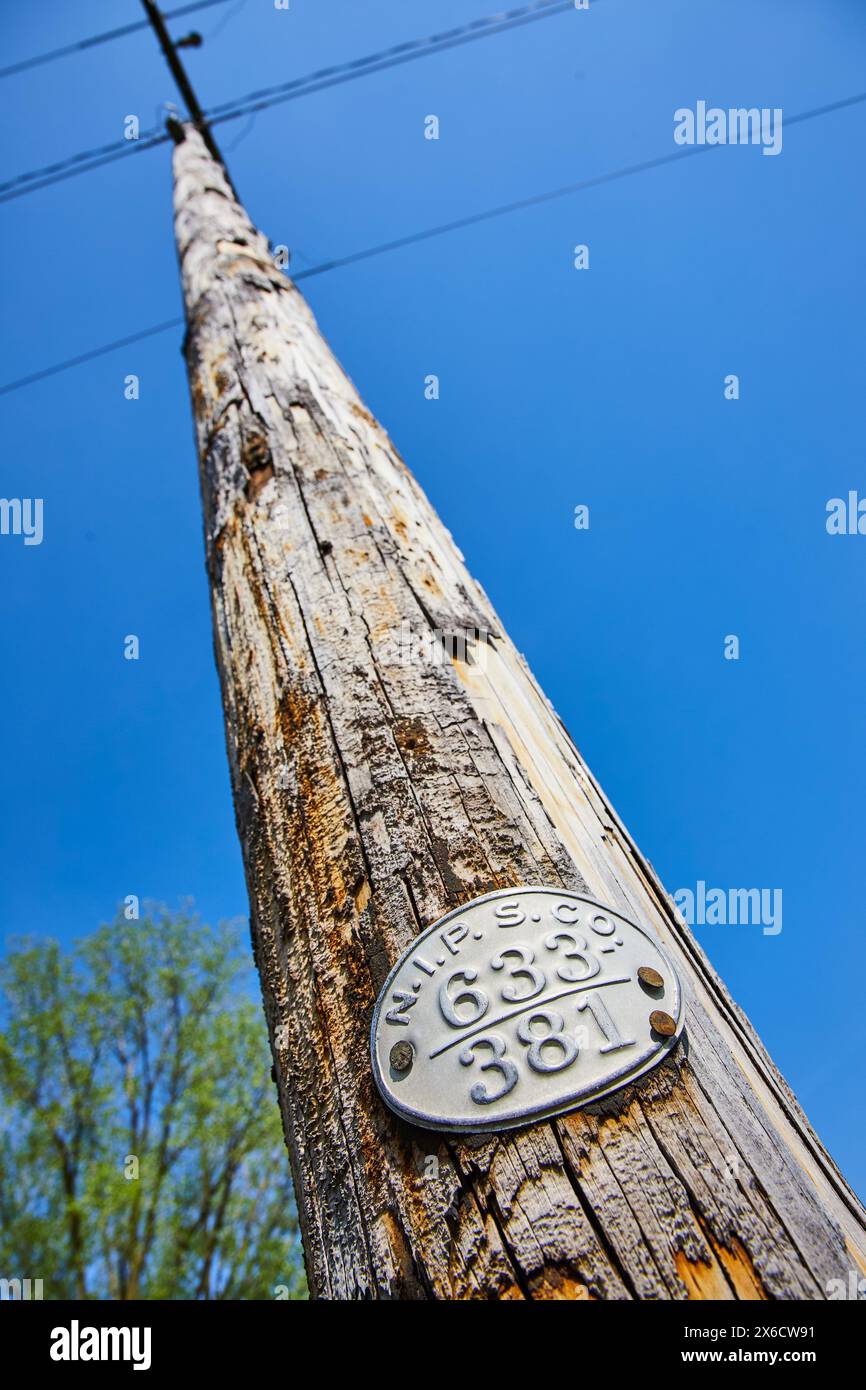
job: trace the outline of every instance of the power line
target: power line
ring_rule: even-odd
[[[706,144],[679,148],[673,152],[547,191],[472,214],[353,253],[321,263],[292,277],[295,282],[445,234],[596,187],[667,165],[721,147]],[[866,92],[806,111],[785,119],[784,124],[790,126],[866,102]]]
[[[456,219],[337,258],[320,263],[291,277],[295,283],[426,240],[583,191],[617,181],[680,161],[722,146],[695,145],[679,148],[673,152],[549,190]],[[120,348],[180,325],[185,321],[179,316],[1,386],[0,395],[6,394]],[[865,92],[796,114],[785,121],[788,127],[866,102]]]
[[[148,20],[131,23],[21,61],[0,69],[0,80],[29,69],[125,36],[148,27]],[[227,0],[195,0],[195,3],[189,3],[164,14],[163,18],[168,20],[227,2]]]
[[[573,0],[534,0],[518,8],[479,19],[458,28],[388,48],[361,58],[327,68],[204,110],[204,115],[210,125],[228,122],[270,107],[471,42],[496,35],[573,9]],[[0,204],[164,143],[170,138],[157,127],[144,131],[137,141],[120,140],[76,154],[56,163],[26,172],[0,184]]]
[[[309,90],[317,91],[382,69],[407,63],[432,52],[440,52],[574,9],[573,0],[534,0],[529,3],[514,9],[478,19],[462,26],[417,40],[407,41],[363,58],[317,70],[305,77],[258,90],[243,97],[208,109],[207,114],[212,123],[246,114],[248,105],[263,99],[273,99],[269,104],[290,99],[297,94],[306,95]]]
[[[181,325],[185,320],[181,317],[177,317],[116,340],[36,372],[0,387],[0,395],[6,394],[72,368],[121,348]]]
[[[672,153],[573,183],[446,222],[418,232],[408,234],[385,243],[325,262],[291,277],[297,281],[340,268],[445,234],[551,201],[675,162],[714,147],[705,145],[679,149]]]
[[[137,141],[124,142],[126,149],[118,149],[116,142],[97,150],[84,152],[58,164],[22,175],[6,184],[0,184],[0,203],[4,203],[64,180],[85,173],[121,158],[128,154],[140,153],[167,142],[170,138],[163,130],[146,131]],[[83,160],[90,161],[81,167],[75,167]],[[25,186],[14,187],[26,180]]]

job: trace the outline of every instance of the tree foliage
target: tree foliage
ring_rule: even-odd
[[[296,1217],[261,1012],[246,993],[244,964],[233,927],[204,927],[196,917],[159,910],[136,922],[118,918],[64,952],[56,941],[16,941],[0,967],[0,1276],[42,1279],[45,1298],[160,1299],[257,1299],[305,1296]]]

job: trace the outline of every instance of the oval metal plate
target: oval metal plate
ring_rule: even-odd
[[[672,964],[653,935],[614,909],[579,895],[548,888],[528,888],[490,893],[447,915],[420,934],[394,967],[380,994],[371,1026],[373,1074],[385,1102],[402,1117],[425,1128],[474,1132],[506,1129],[576,1108],[635,1081],[675,1047],[684,1023],[682,989]],[[652,984],[655,971],[663,984]]]

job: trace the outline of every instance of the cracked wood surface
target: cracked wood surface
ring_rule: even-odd
[[[327,1298],[823,1299],[828,1281],[864,1264],[864,1214],[743,1014],[734,1004],[583,762],[430,504],[329,350],[303,298],[281,272],[197,134],[188,127],[174,154],[176,231],[187,317],[186,353],[197,439],[214,631],[237,820],[250,896],[251,922],[312,1291]],[[372,1083],[368,1036],[375,998],[391,966],[416,934],[450,909],[491,890],[522,885],[560,886],[598,898],[653,927],[681,972],[688,1010],[686,1036],[666,1064],[608,1099],[565,1117],[493,1137],[453,1140],[413,1128],[388,1112]],[[468,631],[483,634],[465,650],[446,639],[440,660],[407,660],[400,636]]]

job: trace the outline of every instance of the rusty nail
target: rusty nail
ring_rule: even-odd
[[[638,969],[638,977],[641,982],[651,988],[662,988],[664,985],[664,979],[656,970],[650,967],[643,966]]]
[[[668,1037],[673,1036],[676,1031],[676,1024],[674,1019],[667,1013],[663,1011],[653,1011],[648,1018],[652,1029],[657,1033],[663,1036]]]
[[[389,1059],[394,1071],[405,1072],[411,1068],[414,1056],[414,1047],[405,1040],[394,1044],[390,1052]]]

